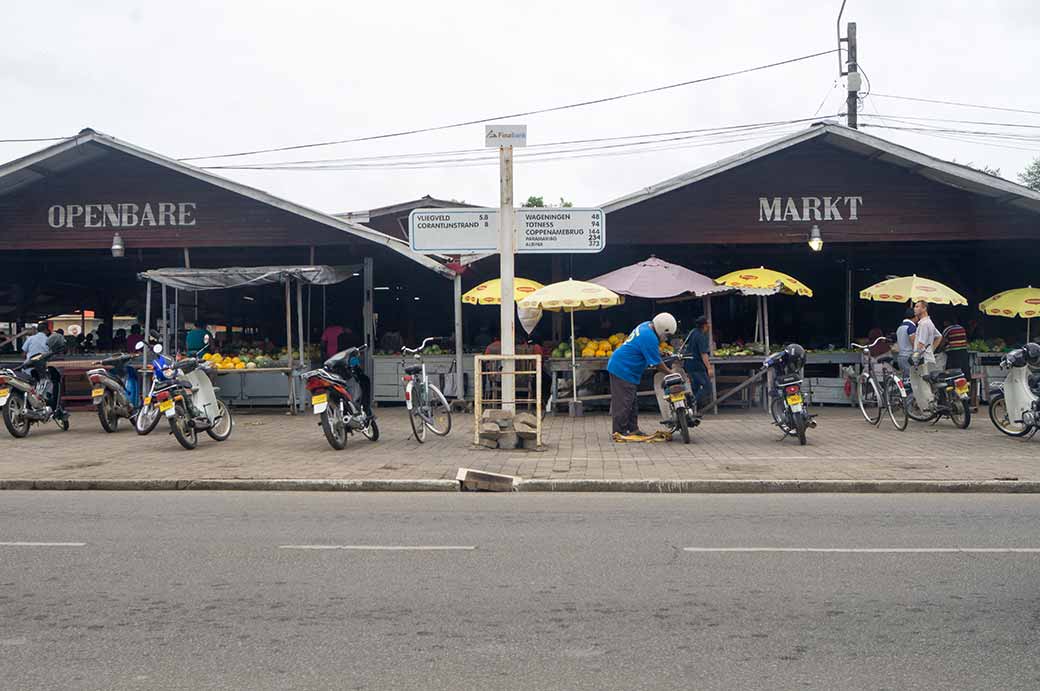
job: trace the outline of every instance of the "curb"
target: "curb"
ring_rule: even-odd
[[[355,491],[408,492],[459,492],[459,482],[452,480],[412,480],[396,479],[374,480],[324,479],[199,479],[195,480],[155,479],[24,479],[0,480],[0,490],[86,490],[127,491],[164,491],[185,490],[234,491]]]
[[[920,480],[780,480],[773,481],[752,480],[526,480],[520,483],[518,492],[598,492],[711,494],[734,493],[1040,493],[1040,481],[1015,481],[981,480],[974,481]]]
[[[596,492],[669,494],[792,493],[1040,493],[1040,481],[967,480],[963,481],[933,480],[779,480],[775,481],[753,480],[553,480],[533,479],[520,481],[515,490],[521,492]],[[438,492],[460,492],[460,484],[457,480],[355,479],[201,479],[192,480],[158,479],[0,479],[0,490],[174,491],[196,490],[209,491]]]

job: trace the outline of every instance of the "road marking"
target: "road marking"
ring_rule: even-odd
[[[0,546],[27,547],[81,547],[86,545],[86,543],[80,542],[0,542]]]
[[[439,546],[435,545],[425,546],[418,546],[366,545],[280,545],[278,549],[313,550],[341,550],[364,551],[469,551],[476,550],[476,546]]]
[[[1040,548],[881,548],[820,548],[798,547],[686,547],[683,551],[703,553],[848,553],[866,553],[870,554],[881,553],[991,553],[1040,553]]]

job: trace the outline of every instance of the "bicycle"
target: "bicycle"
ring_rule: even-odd
[[[450,406],[440,389],[428,381],[426,367],[421,354],[430,344],[438,339],[434,337],[427,337],[418,348],[401,347],[403,359],[411,355],[418,363],[404,366],[405,401],[409,415],[409,420],[416,439],[420,444],[425,441],[427,429],[439,436],[445,436],[450,432],[452,423]]]
[[[865,358],[864,370],[856,379],[856,392],[858,404],[866,422],[879,427],[882,415],[881,408],[885,407],[896,429],[902,431],[908,427],[907,393],[902,378],[893,372],[889,366],[893,361],[892,356],[887,354],[875,359],[870,353],[870,349],[882,342],[889,342],[883,335],[869,345],[850,343],[851,347],[859,349]],[[880,386],[874,374],[875,364],[881,366],[883,373]]]

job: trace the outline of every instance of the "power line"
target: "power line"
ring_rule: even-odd
[[[1009,112],[1013,112],[1040,115],[1040,111],[1014,108],[999,107],[942,100],[921,98],[917,97],[908,97],[895,95],[874,93],[875,97],[892,99],[939,104],[982,109]]]
[[[1031,129],[1040,129],[1040,124],[1013,123],[994,121],[980,121],[918,116],[902,115],[889,115],[881,116],[880,112],[875,109],[879,117],[900,118],[904,120],[908,120],[934,122],[942,122],[963,124],[984,125],[1002,127],[1022,128]]]
[[[178,159],[182,161],[236,157],[267,153],[295,150],[382,139],[449,129],[507,119],[547,113],[605,103],[745,74],[794,63],[834,53],[837,49],[832,49],[785,60],[729,72],[612,96],[541,109],[487,117],[448,124],[345,139],[214,155],[189,157]]]
[[[530,145],[515,155],[519,157],[532,156],[527,150],[564,146],[595,144],[628,140],[650,140],[630,142],[630,145],[649,144],[670,140],[660,138],[687,135],[691,138],[702,136],[710,137],[738,132],[772,128],[815,121],[819,118],[815,114],[814,117],[756,123],[751,123],[712,128],[701,128],[584,139],[568,140]],[[208,169],[230,169],[234,170],[291,168],[296,166],[307,165],[349,163],[453,155],[478,154],[497,159],[497,151],[486,148],[434,151],[339,158],[335,158],[206,166],[202,167]]]

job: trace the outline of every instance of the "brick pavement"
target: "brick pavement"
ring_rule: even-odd
[[[27,439],[16,440],[0,430],[0,479],[242,479],[273,478],[330,479],[452,479],[460,466],[539,479],[719,480],[984,480],[999,479],[1040,480],[1040,439],[1020,440],[1004,437],[993,428],[983,407],[967,431],[956,430],[947,419],[934,426],[911,422],[908,430],[900,433],[884,422],[879,429],[868,426],[853,408],[820,408],[819,428],[809,432],[810,444],[801,448],[793,438],[782,441],[762,411],[712,414],[693,432],[693,443],[615,444],[609,439],[610,419],[603,414],[574,419],[563,416],[547,418],[544,429],[545,451],[496,451],[472,447],[472,415],[456,415],[452,435],[443,439],[430,436],[423,446],[413,441],[403,408],[380,409],[381,439],[375,444],[355,434],[342,452],[328,446],[313,416],[236,411],[236,428],[230,440],[219,445],[203,435],[195,452],[184,451],[169,434],[164,422],[148,437],[139,437],[126,425],[116,434],[103,433],[93,413],[74,413],[70,432],[62,433],[52,425],[35,429]]]

